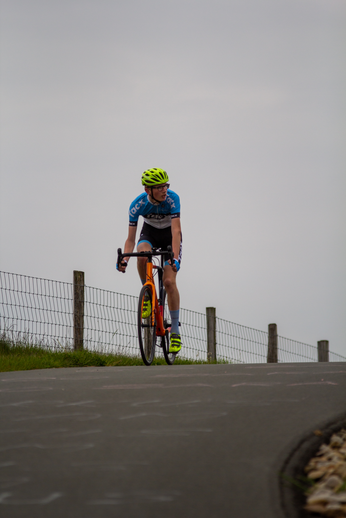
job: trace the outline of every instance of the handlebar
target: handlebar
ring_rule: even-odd
[[[118,248],[117,252],[118,252],[117,263],[118,267],[122,261],[125,257],[146,257],[149,259],[153,257],[154,256],[168,256],[168,259],[173,266],[174,256],[171,246],[168,246],[166,251],[162,251],[161,249],[157,249],[153,248],[152,251],[147,251],[131,253],[122,253],[122,249]]]

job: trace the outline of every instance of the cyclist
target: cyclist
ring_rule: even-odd
[[[180,297],[176,282],[176,277],[180,267],[182,252],[182,236],[180,218],[180,200],[178,195],[170,189],[169,178],[165,170],[157,168],[152,168],[144,171],[141,179],[145,192],[136,197],[129,207],[129,227],[128,236],[124,246],[124,253],[132,253],[135,246],[137,227],[139,216],[143,216],[144,222],[137,245],[137,252],[150,251],[153,247],[165,250],[170,245],[174,254],[174,263],[172,267],[166,260],[163,277],[163,281],[167,294],[168,304],[172,322],[170,338],[170,352],[178,352],[181,348],[181,336],[179,330],[179,319]],[[146,283],[146,258],[137,258],[137,268],[142,284]],[[151,314],[150,300],[143,308],[143,319]],[[125,258],[118,268],[119,271],[125,273],[129,258]]]

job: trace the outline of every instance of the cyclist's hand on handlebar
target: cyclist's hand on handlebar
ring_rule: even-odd
[[[126,272],[126,268],[128,263],[126,260],[124,260],[120,263],[117,263],[116,265],[116,269],[120,272],[124,273]]]
[[[172,267],[175,272],[178,272],[180,269],[180,264],[178,260],[174,259],[173,261],[173,265]]]
[[[165,261],[165,265],[170,265],[172,268],[174,272],[178,272],[180,268],[180,264],[178,260],[177,259],[173,259],[173,263],[172,263],[169,261]]]

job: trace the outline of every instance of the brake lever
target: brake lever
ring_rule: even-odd
[[[117,264],[118,269],[121,263],[122,257],[122,249],[120,248],[118,248],[117,253],[118,251]]]
[[[167,247],[167,252],[168,250],[170,262],[172,267],[174,266],[174,254],[172,250],[172,248],[169,244]]]

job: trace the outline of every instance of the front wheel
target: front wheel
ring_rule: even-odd
[[[164,326],[166,330],[165,334],[162,338],[162,342],[161,342],[165,360],[168,365],[172,365],[174,363],[177,353],[169,353],[170,340],[169,336],[170,324],[170,315],[167,302],[166,292],[167,291],[163,290],[163,300],[162,302],[164,310]]]
[[[143,361],[146,365],[150,365],[154,359],[156,342],[156,323],[155,308],[153,304],[153,299],[152,292],[149,286],[144,285],[141,290],[139,298],[138,311],[138,334],[140,350]]]

